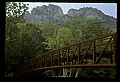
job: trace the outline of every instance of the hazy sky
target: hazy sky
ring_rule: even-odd
[[[97,9],[102,11],[104,14],[112,16],[116,18],[117,18],[117,3],[54,3],[50,2],[48,3],[44,2],[46,3],[42,2],[25,2],[30,5],[27,7],[29,7],[29,11],[31,14],[31,11],[34,7],[39,6],[45,5],[48,6],[50,4],[52,4],[60,6],[62,9],[64,14],[67,14],[68,10],[72,8],[77,9],[79,9],[85,7],[90,7],[97,8]]]

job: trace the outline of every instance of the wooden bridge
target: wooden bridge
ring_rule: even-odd
[[[74,68],[89,66],[89,67],[94,66],[101,66],[105,67],[107,66],[111,66],[115,67],[116,65],[115,56],[116,58],[116,40],[117,36],[116,33],[112,33],[114,34],[110,34],[102,36],[95,38],[91,38],[87,40],[83,41],[70,45],[52,51],[42,54],[41,55],[34,58],[28,61],[21,65],[15,74],[17,76],[23,75],[28,73],[37,71],[38,72],[50,69],[65,68]],[[110,62],[109,60],[108,63],[101,63],[102,58],[109,58]],[[89,61],[89,63],[85,63],[88,61]]]

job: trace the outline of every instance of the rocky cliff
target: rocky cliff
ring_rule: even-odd
[[[76,10],[78,9],[70,9],[68,12],[68,14],[63,14],[63,11],[59,6],[50,4],[48,6],[44,5],[40,7],[38,5],[37,7],[32,9],[31,13],[30,13],[27,11],[24,16],[24,17],[27,23],[28,22],[32,22],[38,24],[44,23],[45,22],[49,22],[57,24],[62,24],[66,21],[74,18],[82,17],[91,18],[95,18],[102,19],[104,25],[109,26],[116,27],[117,18],[116,20],[114,17],[106,15],[101,11],[95,8],[90,7],[86,7]]]

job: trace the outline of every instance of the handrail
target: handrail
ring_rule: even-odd
[[[43,61],[41,62],[43,62],[45,63],[45,67],[46,67],[46,62],[44,62],[45,61],[47,61],[44,59],[48,59],[47,56],[49,56],[49,57],[53,55],[56,54],[56,55],[55,57],[57,57],[62,58],[59,56],[57,54],[59,53],[60,56],[60,53],[61,52],[63,52],[60,50],[65,50],[65,49],[70,51],[68,51],[64,52],[68,54],[65,54],[65,55],[67,59],[67,65],[70,61],[69,60],[70,54],[74,55],[78,49],[79,51],[77,53],[79,52],[78,57],[80,56],[80,50],[82,50],[87,48],[91,49],[89,48],[93,48],[92,52],[93,51],[93,64],[96,64],[94,62],[96,62],[96,56],[95,55],[96,51],[96,47],[104,45],[107,45],[105,46],[112,44],[110,43],[109,42],[109,41],[103,42],[98,44],[94,42],[96,42],[96,40],[102,39],[107,37],[112,36],[110,40],[111,43],[112,42],[113,44],[112,37],[113,39],[115,34],[116,36],[116,33],[111,33],[113,34],[109,34],[101,36],[95,38],[91,38],[80,42],[78,42],[74,44],[68,45],[64,47],[53,50],[42,54],[31,59],[25,62],[25,64],[21,64],[24,66],[26,64],[27,66],[27,63],[31,62],[31,61],[35,63],[37,63],[36,58],[37,60],[37,58],[41,61],[40,59],[44,58],[43,59]],[[75,46],[80,47],[75,49],[74,51],[73,49],[74,53],[70,53],[71,50],[69,50],[71,47],[71,46]],[[78,46],[83,43],[90,42],[92,41],[92,43],[91,44],[86,46],[80,46],[82,47]],[[84,59],[84,55],[82,59],[83,61]],[[83,53],[85,53],[84,50]],[[52,59],[54,59],[53,56]],[[80,60],[79,57],[78,60]],[[115,51],[114,53],[116,54]],[[50,54],[53,53],[54,53],[54,54]],[[50,62],[50,57],[49,60]],[[101,58],[100,56],[99,58]],[[31,68],[30,70],[32,70]]]
[[[116,35],[116,33],[109,34],[101,36],[95,38],[92,38],[83,41],[85,41],[78,42],[74,44],[68,45],[61,48],[58,48],[59,49],[51,50],[51,51],[42,54],[42,55],[56,51],[56,50],[60,50],[65,48],[67,48],[71,46],[73,46],[81,43],[85,43],[85,42],[92,41],[92,40],[100,39],[100,38],[104,38],[109,36],[113,36],[115,34]],[[39,56],[37,56],[34,58],[39,57]],[[40,56],[42,56],[40,55]]]

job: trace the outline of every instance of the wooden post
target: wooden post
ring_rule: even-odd
[[[80,64],[80,52],[81,44],[79,44],[78,53],[78,64]]]
[[[95,56],[96,52],[96,44],[94,39],[93,44],[93,64],[95,64],[96,60],[96,54]]]
[[[69,57],[70,47],[68,47],[68,51],[67,58],[67,65],[69,65]]]
[[[30,71],[32,68],[32,59],[30,62]]]
[[[85,52],[84,48],[83,50],[82,48],[83,53],[82,64],[84,64]]]
[[[38,63],[37,64],[37,68],[39,68],[39,60],[37,61]]]
[[[58,67],[60,64],[60,49],[57,54],[58,56]]]
[[[113,63],[117,62],[114,60],[116,60],[115,55],[116,57],[116,48],[117,42],[116,44],[117,40],[117,37],[114,33],[113,38],[113,57],[112,55],[113,59]]]
[[[46,58],[44,58],[45,66],[46,68],[46,62],[47,64],[46,59]]]
[[[51,56],[51,67],[52,65],[52,61],[53,61],[52,57],[52,53]]]
[[[38,67],[42,68],[41,67],[41,60],[37,61],[39,62],[38,65]]]
[[[113,57],[112,55],[113,62],[111,63],[117,63],[115,61],[116,49],[114,49],[113,52]]]

